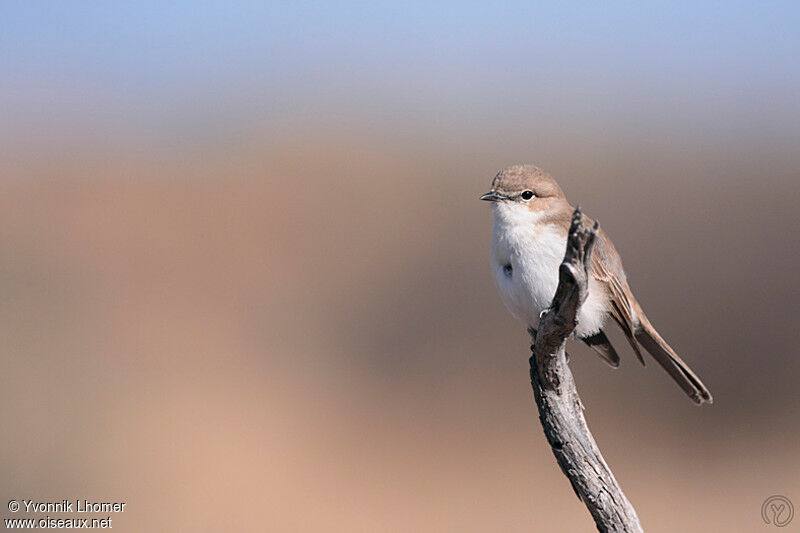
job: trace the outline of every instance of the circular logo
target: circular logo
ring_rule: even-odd
[[[766,523],[779,527],[783,527],[789,524],[792,520],[794,516],[794,508],[792,503],[787,497],[780,495],[772,495],[763,502],[761,509],[762,520]]]

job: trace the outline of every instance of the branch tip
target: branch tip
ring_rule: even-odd
[[[642,532],[642,528],[634,509],[625,496],[602,456],[589,430],[583,415],[583,407],[569,368],[565,348],[567,338],[571,336],[576,325],[577,312],[588,294],[588,271],[600,222],[595,221],[592,227],[585,226],[581,209],[578,205],[573,212],[564,259],[559,268],[559,283],[548,312],[540,319],[538,330],[528,329],[533,339],[532,354],[529,360],[531,381],[540,419],[546,436],[559,465],[578,496],[587,507],[600,531]],[[605,493],[609,498],[597,497]]]

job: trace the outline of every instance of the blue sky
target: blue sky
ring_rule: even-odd
[[[0,70],[3,79],[0,108],[14,121],[38,124],[63,117],[92,114],[109,119],[157,122],[173,113],[206,116],[210,122],[238,121],[248,116],[265,118],[299,109],[399,111],[451,110],[489,119],[500,111],[510,114],[560,105],[566,113],[582,113],[586,107],[648,114],[673,105],[687,113],[756,109],[756,114],[773,113],[775,120],[798,117],[796,99],[800,85],[800,3],[679,2],[658,4],[623,2],[530,3],[420,2],[127,2],[88,1],[84,2],[5,2],[0,20]]]
[[[103,79],[131,74],[157,80],[162,77],[198,75],[210,67],[233,73],[255,68],[310,69],[355,63],[365,68],[397,67],[428,66],[512,66],[527,59],[591,68],[665,68],[688,72],[704,69],[725,73],[737,68],[761,68],[765,72],[778,67],[798,68],[800,7],[795,3],[622,3],[560,3],[548,6],[522,2],[489,7],[488,3],[418,3],[200,2],[142,2],[130,3],[92,1],[76,3],[54,2],[5,2],[0,26],[3,68],[14,75],[53,72]]]

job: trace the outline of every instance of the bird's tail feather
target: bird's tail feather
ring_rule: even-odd
[[[591,336],[580,339],[596,352],[605,361],[611,366],[615,368],[619,367],[620,363],[620,358],[610,341],[604,332],[601,329],[599,332]]]
[[[695,403],[700,404],[714,402],[711,394],[699,378],[666,342],[644,316],[639,316],[640,322],[634,333],[634,337],[643,348],[648,351],[659,364],[664,368]]]

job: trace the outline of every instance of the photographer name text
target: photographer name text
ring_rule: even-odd
[[[29,513],[116,513],[125,512],[126,502],[97,502],[84,499],[70,500],[66,499],[56,502],[41,502],[23,499],[22,501],[24,512]]]

